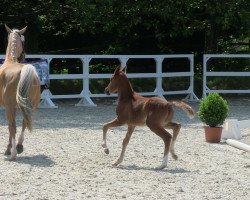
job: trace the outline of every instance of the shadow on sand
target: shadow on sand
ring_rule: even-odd
[[[36,155],[34,156],[30,156],[18,157],[16,161],[17,163],[24,164],[29,164],[30,166],[39,167],[53,167],[55,164],[55,162],[45,155]]]
[[[120,169],[127,170],[145,170],[152,171],[160,173],[164,172],[164,173],[166,172],[174,174],[183,173],[190,173],[192,172],[181,168],[169,169],[170,168],[159,169],[147,167],[140,167],[135,165],[131,165],[125,166],[120,165],[120,166],[115,167]]]

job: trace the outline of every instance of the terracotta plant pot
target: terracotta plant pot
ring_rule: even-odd
[[[205,132],[205,136],[206,142],[211,143],[219,143],[221,139],[221,136],[223,127],[212,127],[206,126],[205,128],[204,126]]]

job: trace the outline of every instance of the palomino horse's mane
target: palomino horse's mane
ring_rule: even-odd
[[[10,35],[9,36],[9,42],[10,50],[9,50],[10,52],[11,60],[14,62],[18,61],[19,62],[23,59],[24,55],[24,43],[25,39],[23,35],[21,35],[20,31],[17,29],[13,29]],[[22,52],[18,58],[17,51],[17,41],[20,40],[21,40],[21,48],[22,48],[21,50]]]

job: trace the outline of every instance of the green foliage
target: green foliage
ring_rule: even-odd
[[[50,80],[50,91],[51,91],[53,95],[61,95],[76,94],[80,94],[83,88],[83,81],[81,80],[74,80],[68,79],[70,80]]]
[[[222,125],[228,115],[228,105],[227,101],[222,98],[218,93],[210,93],[206,98],[202,99],[198,113],[198,115],[202,122],[203,122],[209,126],[214,127],[221,125]]]
[[[117,65],[108,66],[100,63],[99,63],[98,64],[94,64],[89,66],[89,73],[93,74],[106,73],[111,73],[111,75],[117,66]]]
[[[202,59],[201,55],[204,53],[249,53],[250,47],[249,43],[250,25],[250,0],[209,0],[130,0],[126,1],[118,0],[38,0],[31,1],[18,0],[1,0],[0,13],[0,41],[4,41],[0,47],[0,52],[4,53],[6,49],[6,42],[7,34],[4,30],[5,23],[11,27],[22,28],[27,25],[25,48],[28,54],[162,54],[195,53],[195,72],[199,72],[197,80],[200,80],[202,76]],[[59,70],[61,73],[81,73],[80,67],[81,63],[66,69],[61,71],[61,65],[53,68],[55,74]],[[104,66],[98,67],[90,65],[90,71],[94,73],[99,73],[99,71],[108,71]],[[147,66],[145,72],[151,71]]]
[[[29,37],[34,37],[33,42],[37,40],[40,43],[34,46],[38,49],[31,53],[36,53],[42,50],[45,51],[72,48],[78,48],[87,47],[84,51],[95,53],[145,53],[186,53],[185,50],[189,45],[188,41],[194,39],[197,44],[198,48],[194,49],[189,49],[189,51],[205,50],[207,52],[211,51],[214,53],[219,50],[228,52],[233,51],[234,47],[231,41],[236,42],[242,41],[249,36],[250,30],[250,23],[249,0],[223,0],[219,1],[193,0],[136,0],[132,1],[112,0],[98,0],[94,1],[86,0],[39,0],[29,1],[19,0],[13,1],[5,0],[1,0],[0,17],[0,24],[6,23],[11,26],[21,27],[27,24],[31,33]]]

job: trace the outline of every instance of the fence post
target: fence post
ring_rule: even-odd
[[[83,66],[83,89],[80,95],[82,96],[82,99],[74,106],[98,106],[91,100],[90,96],[89,85],[89,64],[91,60],[91,57],[86,56],[82,58],[81,59]]]
[[[209,59],[209,58],[205,53],[203,56],[203,98],[207,97],[206,96],[207,90],[206,80],[207,81],[206,75],[207,69],[207,62]]]
[[[51,99],[52,95],[51,91],[48,89],[44,89],[41,94],[41,100],[38,106],[38,108],[57,108],[59,107],[55,105]],[[50,63],[52,59],[53,58],[44,58],[48,61],[48,66],[49,74],[50,76]]]
[[[194,90],[194,59],[193,55],[191,55],[188,57],[190,64],[190,74],[191,72],[190,81],[190,85],[188,91],[189,89],[189,94],[186,96],[185,100],[193,101],[197,101],[200,99],[195,95]]]
[[[161,97],[165,97],[163,95],[162,80],[162,63],[164,59],[163,57],[158,57],[154,58],[154,59],[156,63],[156,72],[157,76],[156,81],[156,88],[154,92],[158,95],[157,96]]]
[[[129,58],[123,57],[121,58],[119,58],[120,64],[121,64],[121,68],[127,67],[126,66],[128,59]]]

